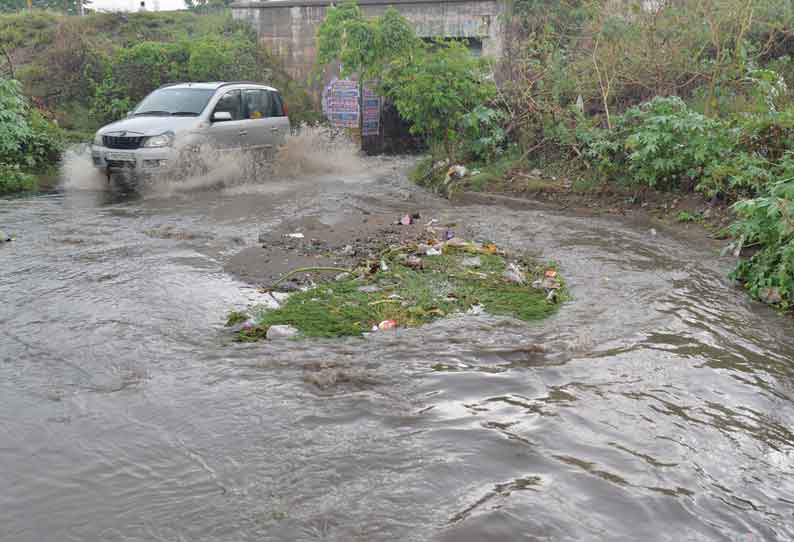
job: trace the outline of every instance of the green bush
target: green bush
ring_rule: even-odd
[[[42,171],[58,159],[63,147],[63,138],[60,130],[34,109],[31,109],[22,94],[20,84],[14,80],[0,78],[0,193],[6,193],[33,188],[35,184],[32,172]]]
[[[734,207],[740,220],[732,226],[732,232],[739,247],[749,245],[759,245],[760,249],[749,259],[740,263],[732,276],[742,282],[753,296],[786,309],[794,306],[794,153],[788,153],[778,166],[778,173],[781,178],[773,183],[766,195],[736,203]]]
[[[0,195],[11,194],[11,193],[36,189],[35,177],[28,173],[23,172],[17,164],[12,165],[0,163]]]
[[[751,197],[764,191],[775,178],[771,169],[772,164],[757,153],[741,150],[721,161],[715,161],[706,168],[705,175],[696,189],[708,197],[726,196],[733,200],[742,197]]]
[[[26,120],[28,109],[27,103],[22,95],[19,83],[14,80],[0,78],[0,163],[11,164],[19,163],[22,159],[21,150],[23,143],[31,136],[32,131]]]
[[[620,130],[628,133],[625,142],[626,159],[630,181],[654,188],[677,188],[692,189],[711,165],[723,159],[732,149],[731,135],[722,122],[691,111],[679,97],[656,98],[645,104],[630,109],[620,118]]]
[[[788,154],[794,150],[794,109],[788,108],[781,111],[770,111],[760,114],[744,114],[732,123],[731,133],[733,139],[727,147],[731,153],[723,159],[715,161],[706,168],[704,176],[697,189],[710,197],[723,196],[730,200],[736,200],[743,197],[754,197],[765,193],[770,185],[779,177],[781,169],[785,169],[785,163],[788,159]]]
[[[659,189],[677,189],[690,190],[696,187],[718,164],[722,164],[731,155],[736,143],[736,133],[725,122],[707,117],[690,109],[679,97],[658,97],[648,102],[632,108],[614,119],[614,128],[610,130],[598,127],[580,117],[574,134],[583,160],[607,179],[622,179],[625,183]]]
[[[489,163],[493,161],[504,151],[507,141],[507,134],[503,127],[509,118],[504,111],[479,104],[468,113],[464,115],[462,119],[464,145],[464,152],[469,158],[479,162]]]

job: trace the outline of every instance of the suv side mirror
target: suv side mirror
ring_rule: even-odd
[[[227,111],[219,111],[213,113],[212,117],[212,121],[216,122],[221,121],[231,121],[232,117],[231,113]]]

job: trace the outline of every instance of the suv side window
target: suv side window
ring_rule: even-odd
[[[233,90],[228,92],[219,100],[214,109],[214,113],[221,112],[228,112],[231,114],[232,120],[242,120],[242,107],[241,90]]]
[[[271,116],[276,117],[281,117],[286,116],[284,112],[283,103],[282,97],[276,92],[268,91],[272,103]]]
[[[272,103],[270,94],[263,90],[252,90],[243,90],[244,114],[244,118],[255,120],[272,116]]]

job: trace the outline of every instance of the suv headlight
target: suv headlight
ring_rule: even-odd
[[[144,142],[143,147],[167,147],[172,145],[173,139],[173,134],[169,133],[165,133],[160,135],[148,137]]]
[[[102,146],[103,144],[102,136],[98,133],[96,133],[94,137],[93,144],[98,146]]]

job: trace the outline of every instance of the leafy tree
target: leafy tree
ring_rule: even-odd
[[[326,18],[318,30],[317,45],[318,49],[317,64],[320,71],[326,71],[337,64],[341,64],[343,75],[357,74],[365,80],[380,80],[389,69],[392,62],[399,59],[409,61],[424,49],[424,44],[416,35],[409,23],[392,7],[388,8],[382,17],[371,19],[365,19],[360,9],[353,0],[328,9],[326,13]]]
[[[489,75],[491,70],[485,60],[474,57],[464,44],[453,41],[428,44],[417,37],[410,24],[393,8],[387,9],[383,16],[366,20],[355,2],[346,2],[327,10],[326,18],[318,31],[318,71],[326,71],[337,63],[341,64],[343,75],[357,74],[362,80],[377,80],[379,93],[391,99],[402,117],[411,123],[411,132],[424,136],[434,151],[439,150],[452,159],[461,158],[466,149],[464,142],[467,129],[483,142],[490,139],[481,129],[492,125],[493,116],[483,112],[482,108],[495,97],[496,87]],[[480,116],[470,117],[475,109]],[[490,122],[477,122],[479,118]]]
[[[412,124],[411,132],[423,135],[432,143],[440,145],[447,157],[458,158],[467,128],[472,125],[472,113],[487,116],[482,110],[485,104],[495,97],[496,89],[494,82],[488,77],[487,64],[473,56],[465,45],[454,42],[439,43],[435,49],[424,48],[411,59],[402,58],[393,60],[387,72],[387,79],[384,83],[389,96],[394,102],[401,115]]]

